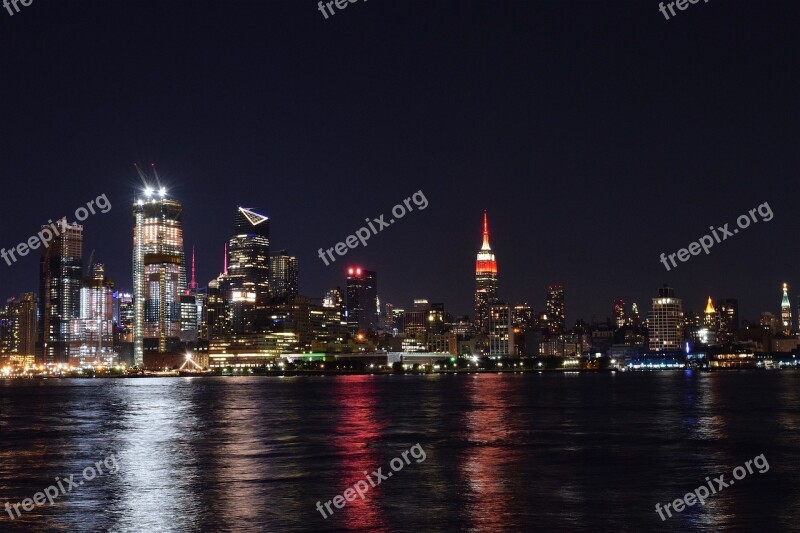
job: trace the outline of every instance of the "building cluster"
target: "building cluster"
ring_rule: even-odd
[[[344,287],[331,288],[321,299],[300,295],[298,259],[284,250],[270,251],[270,219],[250,208],[231,209],[231,236],[223,246],[222,272],[204,286],[197,285],[194,250],[188,277],[182,227],[183,205],[161,189],[147,188],[133,203],[133,269],[132,292],[119,291],[101,263],[83,259],[83,226],[71,224],[40,253],[39,295],[29,292],[10,299],[0,311],[0,368],[42,366],[73,368],[129,366],[150,369],[175,369],[190,359],[203,368],[259,368],[286,361],[324,364],[331,361],[367,361],[385,365],[412,361],[422,363],[539,358],[603,358],[654,366],[685,359],[689,354],[716,355],[716,360],[733,366],[755,352],[796,352],[797,345],[787,284],[783,286],[780,318],[766,311],[756,323],[740,322],[737,299],[708,300],[704,312],[684,311],[683,302],[671,287],[663,286],[652,300],[649,316],[642,320],[636,302],[628,308],[622,298],[613,302],[611,317],[601,322],[566,324],[565,289],[561,284],[548,285],[542,309],[537,313],[528,303],[509,303],[498,298],[498,263],[490,245],[488,217],[484,212],[482,240],[475,263],[474,316],[452,316],[443,304],[418,297],[407,310],[379,299],[378,274],[361,266],[348,266],[344,272]]]

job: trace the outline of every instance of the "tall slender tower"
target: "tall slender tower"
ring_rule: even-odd
[[[783,285],[783,294],[781,304],[781,319],[782,333],[785,335],[790,335],[792,330],[792,314],[791,307],[788,295],[788,286],[785,282]]]
[[[704,312],[704,326],[707,331],[707,335],[704,341],[707,344],[712,344],[717,341],[716,337],[718,328],[718,314],[713,304],[711,296],[708,297],[707,306]]]
[[[565,332],[566,327],[565,308],[565,297],[563,285],[557,284],[553,285],[549,285],[547,289],[546,304],[549,332],[553,335],[559,335]]]
[[[180,339],[181,327],[181,314],[180,297],[186,286],[186,277],[182,227],[182,206],[179,201],[167,197],[167,192],[155,175],[159,185],[158,192],[149,186],[140,170],[140,175],[145,183],[144,195],[134,200],[133,206],[134,226],[133,245],[134,327],[134,364],[142,367],[144,350],[166,352]]]
[[[40,260],[40,286],[38,339],[37,348],[37,358],[39,363],[69,363],[70,321],[79,317],[80,305],[80,292],[83,275],[82,259],[83,237],[83,225],[68,225],[66,219],[61,219],[59,223],[61,232],[53,240],[50,245],[43,248]]]
[[[476,328],[479,332],[487,332],[490,318],[490,305],[497,303],[498,273],[496,260],[489,243],[488,220],[486,211],[484,211],[483,224],[483,243],[477,255],[475,277],[476,281],[475,292],[475,312],[474,321]]]
[[[192,259],[191,274],[191,278],[187,292],[189,294],[196,292],[198,288],[198,285],[196,279],[196,272],[195,253],[195,249],[193,245],[192,250]]]

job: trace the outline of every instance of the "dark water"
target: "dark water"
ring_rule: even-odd
[[[0,381],[0,504],[21,502],[54,483],[55,476],[82,478],[82,470],[114,454],[120,470],[115,474],[106,473],[13,521],[2,510],[0,531],[414,531],[504,531],[797,530],[800,517],[800,372],[678,373],[391,376]],[[732,469],[763,453],[770,471],[753,474],[664,522],[655,513],[655,502],[668,503],[723,473],[730,481]],[[317,500],[329,501],[374,470],[391,471],[388,462],[419,442],[425,453],[425,461],[410,460],[400,471],[325,520],[315,508]]]

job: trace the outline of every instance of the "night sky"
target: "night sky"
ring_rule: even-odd
[[[744,319],[766,310],[779,313],[781,282],[791,283],[793,306],[800,291],[800,258],[796,244],[800,134],[797,30],[800,25],[799,2],[716,0],[694,4],[667,22],[654,1],[458,1],[360,0],[325,21],[313,0],[257,1],[36,1],[12,17],[0,10],[0,175],[4,184],[1,246],[9,249],[35,233],[40,225],[107,193],[113,209],[85,220],[85,260],[93,249],[121,289],[131,290],[132,198],[141,185],[132,163],[156,164],[171,195],[183,201],[186,256],[197,247],[198,277],[203,286],[220,272],[237,205],[252,207],[271,218],[272,250],[286,248],[300,259],[301,292],[315,298],[344,281],[343,268],[357,264],[378,272],[381,301],[409,308],[414,297],[442,303],[453,313],[472,314],[475,256],[480,244],[481,216],[486,208],[500,273],[500,297],[513,303],[524,300],[541,312],[548,283],[565,284],[568,322],[606,318],[616,298],[637,302],[644,313],[661,283],[672,284],[688,309],[702,310],[706,298],[738,297]],[[317,256],[318,247],[329,248],[420,189],[428,197],[428,209],[413,212],[327,268]],[[762,203],[769,202],[775,218],[756,224],[667,273],[659,254],[673,252]],[[38,288],[38,252],[10,266],[0,261],[0,297]]]

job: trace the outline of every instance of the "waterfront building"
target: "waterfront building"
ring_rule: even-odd
[[[674,289],[665,284],[659,291],[658,296],[652,299],[652,308],[649,318],[649,350],[659,352],[681,350],[684,338],[683,331],[683,308],[682,299],[676,298]]]

